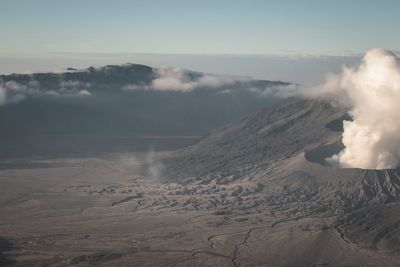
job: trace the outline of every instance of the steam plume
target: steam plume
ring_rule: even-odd
[[[398,57],[392,52],[382,49],[372,49],[367,52],[358,68],[344,67],[341,75],[331,76],[323,87],[325,94],[333,94],[349,107],[353,121],[344,121],[344,131],[342,141],[345,147],[339,154],[333,156],[331,160],[337,161],[341,167],[353,167],[371,169],[385,169],[396,168],[400,161],[400,62]]]

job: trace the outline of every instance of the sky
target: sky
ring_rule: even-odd
[[[37,71],[40,66],[54,67],[61,66],[62,62],[78,65],[99,64],[104,62],[95,59],[113,56],[111,61],[117,62],[116,58],[129,54],[132,59],[148,56],[145,62],[154,60],[161,56],[161,60],[154,65],[165,64],[162,60],[167,55],[176,55],[174,60],[165,62],[174,64],[180,56],[207,55],[246,56],[246,60],[255,55],[266,57],[287,56],[307,57],[326,56],[350,56],[359,55],[374,47],[380,47],[392,50],[399,50],[400,38],[398,33],[400,1],[394,0],[346,0],[303,0],[251,0],[247,1],[235,0],[196,0],[117,0],[113,1],[97,0],[73,0],[65,1],[43,0],[0,0],[0,73]]]

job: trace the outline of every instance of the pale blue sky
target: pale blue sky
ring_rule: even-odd
[[[50,71],[59,70],[69,66],[81,68],[109,64],[140,63],[152,66],[168,65],[209,72],[251,76],[259,78],[307,83],[321,80],[327,71],[339,72],[342,64],[357,64],[360,55],[370,48],[379,47],[398,51],[400,42],[399,26],[400,1],[395,0],[224,0],[69,0],[0,0],[0,73]]]
[[[398,33],[400,1],[392,0],[330,0],[291,0],[247,0],[212,0],[125,0],[104,1],[100,0],[0,0],[0,54],[10,56],[63,52],[86,53],[90,52],[107,53],[179,53],[202,54],[326,54],[361,53],[372,47],[383,47],[394,50],[399,49],[400,37]]]

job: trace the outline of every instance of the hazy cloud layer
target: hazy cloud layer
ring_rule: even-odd
[[[23,100],[28,96],[38,95],[55,96],[90,96],[91,94],[89,90],[90,84],[77,81],[61,81],[58,87],[51,90],[46,90],[42,89],[39,82],[34,80],[29,81],[27,84],[22,84],[17,82],[13,80],[5,82],[0,79],[0,105],[15,103],[17,103]]]
[[[318,91],[325,96],[335,97],[341,103],[349,107],[353,121],[345,121],[342,141],[345,147],[339,154],[333,156],[330,160],[336,162],[342,167],[352,167],[372,169],[389,169],[399,167],[400,157],[400,111],[399,107],[400,99],[400,60],[393,52],[381,49],[372,49],[366,53],[359,67],[355,68],[345,67],[340,75],[329,75],[325,84],[308,92],[309,95],[318,95]]]
[[[167,67],[162,67],[154,70],[155,78],[149,85],[127,85],[123,87],[123,90],[135,90],[142,89],[164,91],[172,91],[189,92],[199,88],[211,88],[213,89],[236,84],[237,83],[250,81],[251,79],[247,77],[242,77],[223,75],[216,75],[203,73],[193,72],[179,68]]]
[[[122,87],[122,90],[130,91],[141,90],[167,91],[186,92],[191,92],[197,89],[216,89],[220,90],[220,93],[229,94],[239,88],[248,92],[256,94],[263,97],[268,97],[272,96],[279,97],[286,97],[296,95],[298,94],[298,85],[293,84],[278,86],[255,86],[251,83],[257,81],[249,77],[210,74],[206,73],[194,72],[180,68],[166,67],[160,67],[162,68],[154,69],[155,77],[150,84],[128,84]]]
[[[212,88],[218,88],[229,85],[232,85],[238,82],[242,82],[250,80],[249,78],[224,76],[208,74],[203,74],[193,73],[183,70],[179,68],[173,68],[165,67],[156,69],[157,78],[152,81],[151,87],[156,90],[168,90],[187,91],[191,91],[194,89],[203,87]]]
[[[20,84],[14,83],[4,83],[1,79],[0,81],[0,105],[10,104],[14,103],[18,103],[26,98],[25,94],[24,94],[20,92],[21,88]],[[11,90],[8,88],[12,88]]]
[[[252,93],[254,93],[264,97],[286,97],[297,96],[299,93],[300,89],[298,85],[294,84],[288,84],[290,85],[280,86],[259,87],[250,87],[246,88],[246,90]]]

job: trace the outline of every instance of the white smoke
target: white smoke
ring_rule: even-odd
[[[150,149],[147,153],[145,157],[145,163],[147,167],[147,175],[152,178],[159,179],[162,177],[162,174],[164,170],[164,166],[161,162],[156,159],[156,155],[153,149]]]
[[[354,121],[344,121],[344,130],[342,141],[345,147],[341,152],[330,159],[335,161],[342,167],[352,167],[370,169],[389,169],[398,167],[400,159],[400,62],[398,57],[392,52],[382,49],[372,49],[367,52],[358,68],[344,67],[341,75],[330,75],[328,80],[322,87],[323,94],[333,96],[350,109],[349,113]]]
[[[157,153],[151,147],[148,151],[142,154],[134,155],[136,154],[123,154],[119,155],[119,168],[123,170],[135,174],[133,175],[138,175],[147,177],[155,179],[161,179],[165,167],[162,163],[157,157]]]

